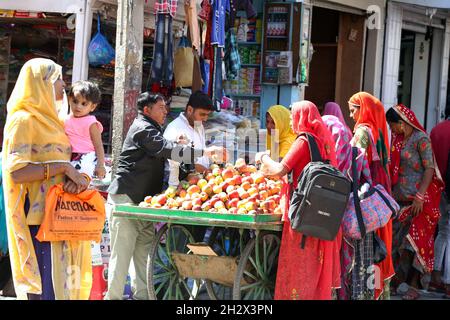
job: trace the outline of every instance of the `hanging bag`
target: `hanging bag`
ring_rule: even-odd
[[[46,198],[44,219],[40,227],[36,238],[40,241],[91,241],[100,242],[105,221],[105,207],[104,200],[100,193],[96,190],[89,189],[84,191],[79,194],[72,194],[68,193],[63,190],[63,184],[58,184],[51,187],[48,192]]]
[[[352,147],[352,191],[344,215],[342,226],[344,236],[353,239],[363,239],[367,233],[372,232],[386,225],[389,221],[391,217],[396,215],[400,208],[397,203],[380,183],[370,187],[368,191],[360,195],[358,193],[359,186],[358,179],[358,174],[356,164],[356,160],[358,152],[356,147]]]
[[[194,66],[194,56],[193,49],[190,44],[186,36],[184,35],[180,38],[179,44],[174,56],[174,73],[175,83],[176,87],[191,87],[192,85],[193,74]]]
[[[106,38],[101,32],[100,14],[98,14],[97,27],[97,32],[91,41],[88,48],[88,54],[89,64],[94,67],[108,64],[113,62],[115,55],[115,51]]]

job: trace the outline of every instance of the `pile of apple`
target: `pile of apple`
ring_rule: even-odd
[[[216,213],[249,214],[281,214],[281,210],[279,206],[282,181],[277,181],[265,178],[254,165],[246,165],[244,159],[238,159],[235,166],[228,164],[223,169],[213,163],[210,168],[211,172],[205,175],[190,175],[187,181],[180,182],[178,188],[170,187],[163,193],[152,197],[148,195],[140,205],[144,207],[185,210],[202,211]]]

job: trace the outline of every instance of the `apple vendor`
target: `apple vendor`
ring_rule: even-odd
[[[138,114],[127,134],[118,162],[117,172],[109,188],[109,193],[106,207],[109,221],[111,244],[111,254],[108,273],[108,290],[104,299],[111,300],[122,300],[124,288],[131,259],[136,272],[132,272],[132,285],[134,299],[148,300],[146,273],[146,266],[148,253],[155,235],[153,223],[125,218],[111,216],[115,204],[139,203],[148,195],[154,195],[162,192],[164,168],[167,159],[188,162],[193,153],[195,159],[204,156],[209,157],[226,158],[226,151],[222,148],[212,147],[201,150],[166,140],[163,136],[162,126],[167,115],[164,98],[160,95],[153,95],[146,92],[140,95],[137,102]]]
[[[209,114],[214,110],[213,102],[209,96],[201,91],[197,91],[190,96],[186,107],[185,112],[181,113],[177,118],[168,125],[164,133],[164,137],[168,140],[172,141],[176,141],[180,134],[184,135],[190,143],[193,143],[194,147],[203,149],[206,148],[206,143],[205,130],[203,124],[208,120]],[[179,171],[180,163],[174,160],[169,160],[167,166],[170,174],[168,184],[170,186],[177,187],[179,183]],[[197,159],[195,163],[195,172],[203,173],[209,168],[209,159],[205,156],[204,156]]]

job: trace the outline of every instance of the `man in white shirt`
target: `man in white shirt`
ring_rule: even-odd
[[[214,109],[212,101],[208,95],[200,91],[195,91],[190,97],[186,107],[185,112],[181,113],[176,119],[169,123],[164,133],[164,136],[167,140],[176,141],[182,134],[189,144],[193,143],[194,147],[199,149],[206,148],[206,142],[205,131],[203,123],[207,121],[209,115]],[[179,183],[179,169],[180,163],[172,160],[168,160],[168,168],[170,172],[168,185],[176,187]],[[201,173],[205,172],[209,167],[209,159],[204,156],[199,158],[195,164],[195,171]]]

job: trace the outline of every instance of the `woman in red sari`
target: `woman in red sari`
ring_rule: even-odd
[[[349,105],[350,115],[355,121],[353,145],[365,149],[369,162],[372,179],[374,184],[382,184],[386,190],[390,191],[391,186],[389,177],[388,166],[389,149],[388,134],[385,112],[383,105],[377,98],[366,92],[360,92],[353,95],[349,101]],[[376,264],[380,273],[381,286],[375,287],[374,299],[389,299],[389,280],[395,275],[392,259],[392,219],[385,226],[375,231],[379,238],[385,243],[387,251],[387,257],[380,263]],[[375,161],[378,157],[380,161]]]
[[[439,208],[441,193],[444,185],[435,161],[430,139],[425,130],[418,121],[414,113],[402,104],[389,109],[386,116],[392,131],[391,168],[390,166],[393,189],[393,195],[402,208],[397,218],[394,222],[394,233],[393,254],[396,273],[396,285],[406,281],[410,287],[404,295],[403,299],[411,300],[419,298],[418,290],[421,275],[428,274],[433,270],[434,258],[434,237],[440,214]]]
[[[284,211],[284,224],[280,251],[279,255],[275,294],[275,300],[331,300],[333,289],[340,287],[340,248],[342,236],[341,231],[334,241],[325,241],[312,237],[308,237],[304,249],[300,247],[302,234],[291,229],[288,216],[289,204],[289,187],[286,183],[283,191]],[[310,134],[314,137],[323,158],[330,160],[333,165],[337,166],[334,144],[331,134],[322,120],[318,109],[312,102],[304,101],[293,104],[292,111],[292,129],[298,135],[306,133]],[[293,187],[296,187],[298,178],[304,168],[311,160],[309,146],[305,136],[300,136],[292,145],[280,164],[271,159],[266,152],[257,154],[256,161],[262,163],[261,171],[270,177],[281,178],[289,172],[293,172]]]

